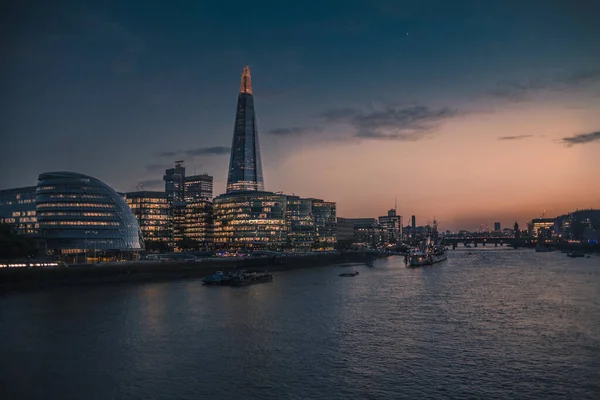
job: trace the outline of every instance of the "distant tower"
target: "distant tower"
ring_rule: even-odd
[[[166,169],[163,178],[165,182],[165,190],[167,197],[169,203],[180,202],[184,200],[185,180],[185,167],[182,165],[184,160],[180,160],[175,162],[175,167],[173,168]]]
[[[414,230],[416,227],[416,219],[415,215],[412,215],[411,220],[411,225]]]
[[[518,223],[515,220],[514,229],[514,234],[516,239],[520,239],[520,232]]]
[[[264,190],[264,186],[261,161],[256,119],[254,107],[250,72],[250,68],[246,66],[243,71],[241,79],[240,92],[238,96],[237,108],[231,152],[226,192],[241,191],[260,191]]]

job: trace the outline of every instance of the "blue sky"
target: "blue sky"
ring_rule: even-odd
[[[39,173],[54,170],[70,170],[96,176],[121,191],[133,190],[142,181],[146,189],[161,188],[162,171],[177,158],[184,159],[190,172],[207,172],[215,176],[217,194],[224,188],[240,73],[245,65],[251,66],[267,188],[338,201],[339,216],[383,215],[397,196],[402,214],[443,215],[449,226],[470,225],[491,218],[519,219],[540,207],[557,211],[600,205],[600,190],[589,191],[589,181],[600,178],[594,155],[600,148],[600,27],[595,18],[600,11],[597,1],[572,1],[452,1],[192,2],[76,1],[68,2],[10,1],[2,3],[2,59],[0,83],[0,125],[2,152],[0,188],[34,184]],[[495,215],[491,206],[467,215],[462,201],[425,205],[430,194],[422,183],[432,179],[431,171],[419,163],[450,163],[463,171],[474,168],[468,160],[497,164],[517,153],[536,167],[543,158],[527,157],[541,148],[553,160],[569,160],[568,164],[549,162],[550,174],[566,170],[578,178],[570,197],[557,199],[549,185],[536,189],[536,195]],[[454,198],[495,181],[488,174],[479,186],[470,182],[454,182],[439,193]],[[519,191],[521,199],[532,177],[523,175],[521,183],[497,181],[498,192]],[[355,196],[350,187],[359,185],[363,194]]]

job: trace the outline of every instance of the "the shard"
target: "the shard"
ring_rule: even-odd
[[[264,191],[264,186],[258,135],[251,83],[250,69],[247,65],[243,71],[241,81],[240,92],[238,96],[237,108],[231,152],[227,185],[226,189],[227,193],[238,191]]]

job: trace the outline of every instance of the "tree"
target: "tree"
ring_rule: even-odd
[[[0,224],[0,258],[11,259],[30,257],[36,255],[37,251],[34,239],[14,234],[11,229],[10,225],[6,224]]]

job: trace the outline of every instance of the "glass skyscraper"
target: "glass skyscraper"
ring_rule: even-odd
[[[240,92],[238,96],[237,108],[231,152],[226,191],[227,193],[239,191],[264,191],[264,186],[260,153],[258,135],[251,83],[250,69],[247,65],[243,71],[241,81]]]

